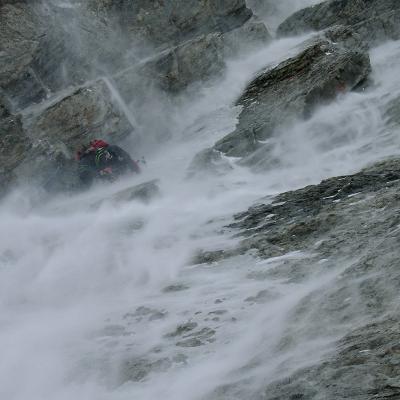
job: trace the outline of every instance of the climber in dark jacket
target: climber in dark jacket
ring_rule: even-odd
[[[139,173],[140,169],[136,161],[133,160],[128,153],[118,146],[114,145],[110,145],[105,141],[95,139],[97,140],[92,140],[88,146],[83,146],[77,153],[77,160],[79,161],[78,172],[81,183],[85,185],[89,185],[96,179],[101,179],[111,181],[113,181],[122,175],[131,172]]]

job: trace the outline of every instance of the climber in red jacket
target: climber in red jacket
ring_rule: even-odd
[[[128,153],[118,146],[109,144],[101,139],[95,139],[90,142],[89,145],[83,146],[77,153],[77,159],[79,162],[78,171],[80,180],[84,185],[89,185],[96,179],[102,179],[112,181],[129,172],[140,173],[140,169],[138,163],[132,159]]]

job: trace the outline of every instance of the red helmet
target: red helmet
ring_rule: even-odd
[[[78,162],[79,161],[83,154],[87,152],[89,152],[102,148],[109,146],[109,144],[103,140],[99,139],[95,139],[91,141],[90,141],[89,145],[82,145],[78,150],[76,153],[75,158]]]
[[[99,139],[95,139],[90,142],[90,148],[96,149],[109,146],[109,144],[103,140]]]

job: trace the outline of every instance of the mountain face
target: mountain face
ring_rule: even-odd
[[[399,2],[388,0],[266,1],[222,0],[118,0],[4,0],[0,2],[0,327],[0,392],[6,399],[161,399],[366,400],[400,398],[398,346],[399,238],[400,141]],[[86,188],[79,182],[75,151],[97,137],[122,146],[138,161],[142,174]]]

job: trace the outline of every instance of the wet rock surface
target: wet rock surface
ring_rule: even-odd
[[[114,68],[107,61],[122,57],[115,46],[111,46],[116,37],[112,30],[102,21],[89,17],[80,9],[78,3],[69,8],[57,3],[27,2],[19,1],[0,5],[0,14],[2,22],[0,29],[0,45],[3,51],[0,63],[0,88],[10,100],[13,110],[18,111],[33,103],[37,103],[70,86],[83,84],[86,80],[93,79],[98,73],[97,66]]]
[[[0,18],[2,22],[0,28],[0,44],[2,51],[2,57],[0,57],[0,86],[2,90],[16,98],[22,95],[24,104],[28,104],[33,101],[43,98],[46,94],[45,90],[31,67],[39,51],[40,41],[46,31],[31,8],[22,2],[12,4],[8,3],[0,4]]]
[[[368,77],[371,69],[368,55],[358,47],[351,48],[351,44],[359,43],[358,38],[346,28],[336,28],[324,36],[306,44],[306,48],[297,55],[283,62],[276,67],[262,72],[249,84],[237,102],[243,109],[239,116],[239,121],[235,131],[225,137],[215,144],[214,148],[230,156],[247,156],[262,147],[262,141],[273,135],[274,131],[284,128],[285,124],[293,123],[296,119],[309,117],[315,108],[334,99],[339,93],[343,93],[356,87]],[[326,40],[329,36],[333,39],[344,39],[342,43]]]
[[[283,193],[236,216],[236,221],[229,226],[242,240],[235,253],[225,252],[226,257],[249,251],[267,260],[264,271],[260,270],[248,274],[248,278],[262,282],[285,281],[289,284],[298,284],[318,276],[326,281],[300,301],[289,317],[289,322],[271,356],[282,360],[276,377],[253,395],[251,399],[372,399],[397,398],[400,394],[398,376],[399,370],[397,293],[399,289],[400,275],[397,243],[400,238],[399,200],[400,180],[400,160],[396,158],[374,164],[353,175],[331,178],[314,185],[290,192]],[[319,360],[309,361],[309,365],[290,373],[285,372],[293,366],[290,361],[297,343],[304,343],[305,338],[317,346],[320,339],[331,340],[330,350]],[[249,303],[268,302],[274,300],[274,294],[265,289],[244,300]],[[220,390],[224,394],[218,398],[235,394],[235,385]],[[329,277],[335,269],[340,272]],[[312,360],[312,351],[308,357]]]
[[[114,100],[106,84],[101,80],[89,86],[77,88],[73,92],[29,110],[21,119],[21,115],[6,118],[5,123],[1,122],[2,136],[2,147],[4,151],[5,162],[0,162],[9,170],[10,183],[14,181],[37,183],[47,190],[54,191],[76,189],[79,185],[74,157],[77,146],[97,137],[102,137],[115,143],[129,135],[133,128]],[[25,120],[22,128],[22,120]]]
[[[146,204],[157,198],[161,195],[160,189],[158,184],[158,180],[154,180],[145,182],[135,185],[123,190],[116,193],[108,198],[103,199],[92,204],[90,206],[91,209],[96,209],[106,202],[110,203],[115,205],[132,201],[138,201]],[[131,227],[133,229],[138,229],[142,228],[144,222],[137,220],[139,221],[135,221]],[[133,180],[138,178],[134,175],[132,175]]]
[[[354,399],[358,400],[381,399],[396,399],[400,397],[399,369],[399,328],[398,315],[392,315],[386,319],[375,322],[353,331],[338,342],[338,351],[320,365],[300,371],[287,379],[275,382],[267,387],[262,395],[253,398],[270,400],[291,399]]]
[[[399,97],[390,101],[386,106],[385,113],[384,111],[384,116],[387,120],[387,123],[391,125],[400,125],[400,97]]]
[[[22,127],[21,117],[17,115],[11,115],[5,105],[0,103],[0,176],[1,180],[0,195],[5,193],[8,187],[15,178],[14,169],[24,160],[32,145],[31,141],[25,134]]]
[[[344,25],[350,25],[357,32],[370,44],[375,44],[387,39],[391,39],[396,40],[400,38],[400,30],[399,26],[400,16],[400,4],[395,0],[331,0],[300,10],[291,16],[278,27],[278,35],[292,35],[311,30],[320,30],[337,24]]]
[[[164,140],[170,136],[164,116],[149,116],[148,107],[154,107],[154,96],[158,98],[163,107],[171,102],[171,97],[194,85],[221,76],[226,66],[225,58],[271,40],[271,36],[262,22],[253,16],[243,0],[230,0],[216,3],[204,0],[187,2],[175,1],[149,3],[126,1],[118,3],[98,0],[89,2],[45,2],[3,1],[0,5],[0,48],[2,52],[0,63],[0,95],[7,101],[9,113],[21,113],[19,129],[36,150],[27,157],[18,149],[18,161],[2,168],[17,172],[7,173],[7,182],[17,182],[23,175],[26,182],[37,176],[43,187],[51,187],[55,190],[67,190],[77,185],[72,157],[77,145],[94,137],[102,137],[115,143],[132,133],[134,125],[151,125],[158,139]],[[153,54],[141,63],[133,48],[140,38],[152,44],[144,53]],[[136,107],[137,121],[127,120],[127,106]],[[117,96],[110,92],[111,85],[117,89]],[[163,45],[154,56],[154,46]],[[7,129],[11,135],[14,127],[10,124]],[[9,146],[5,142],[1,148]],[[120,100],[125,102],[121,108]]]
[[[116,202],[124,202],[128,201],[137,200],[147,203],[156,198],[160,196],[160,190],[158,184],[158,180],[154,180],[152,181],[146,182],[139,184],[120,192],[113,196],[111,201]]]
[[[198,177],[210,174],[216,176],[223,175],[233,169],[232,165],[231,165],[227,159],[224,159],[221,153],[214,149],[205,149],[196,155],[191,163],[188,168],[187,178]]]
[[[163,51],[145,62],[131,67],[115,75],[114,79],[118,88],[126,99],[130,99],[134,93],[140,93],[142,97],[148,96],[148,82],[153,83],[159,90],[174,94],[177,94],[194,84],[217,78],[221,76],[226,66],[225,58],[236,55],[240,52],[250,52],[256,45],[267,44],[272,39],[264,23],[253,17],[240,27],[229,32],[203,34]]]
[[[252,17],[252,11],[247,8],[244,0],[226,0],[217,2],[208,0],[194,0],[184,1],[178,0],[154,1],[156,2],[125,0],[116,3],[106,0],[90,0],[89,7],[96,12],[118,20],[121,26],[128,30],[134,37],[139,37],[156,44],[176,44],[200,35],[216,32],[223,33],[239,27]]]
[[[72,92],[33,111],[33,116],[26,115],[27,129],[33,139],[46,139],[50,141],[60,141],[73,153],[79,144],[85,143],[97,137],[102,137],[114,142],[127,137],[133,128],[113,98],[113,96],[105,82],[100,80],[90,85],[77,88]]]
[[[237,221],[230,225],[231,228],[240,229],[243,235],[249,237],[242,242],[245,247],[257,249],[261,255],[282,254],[291,251],[295,251],[314,244],[319,240],[324,239],[319,248],[324,249],[325,255],[331,255],[336,252],[340,253],[341,249],[340,244],[350,238],[367,232],[368,216],[363,214],[363,209],[368,210],[369,206],[378,213],[390,212],[389,208],[398,196],[396,191],[400,181],[400,164],[398,159],[377,164],[354,175],[331,178],[324,181],[317,185],[278,195],[270,204],[260,204],[235,217]],[[396,219],[385,221],[390,226],[396,226]],[[372,226],[369,234],[373,239],[375,230]],[[358,225],[353,224],[355,217],[359,218]],[[358,247],[361,243],[348,243]],[[382,227],[377,227],[377,235]],[[339,232],[333,232],[336,227]],[[343,250],[348,251],[347,245]],[[361,233],[357,233],[358,228]]]

